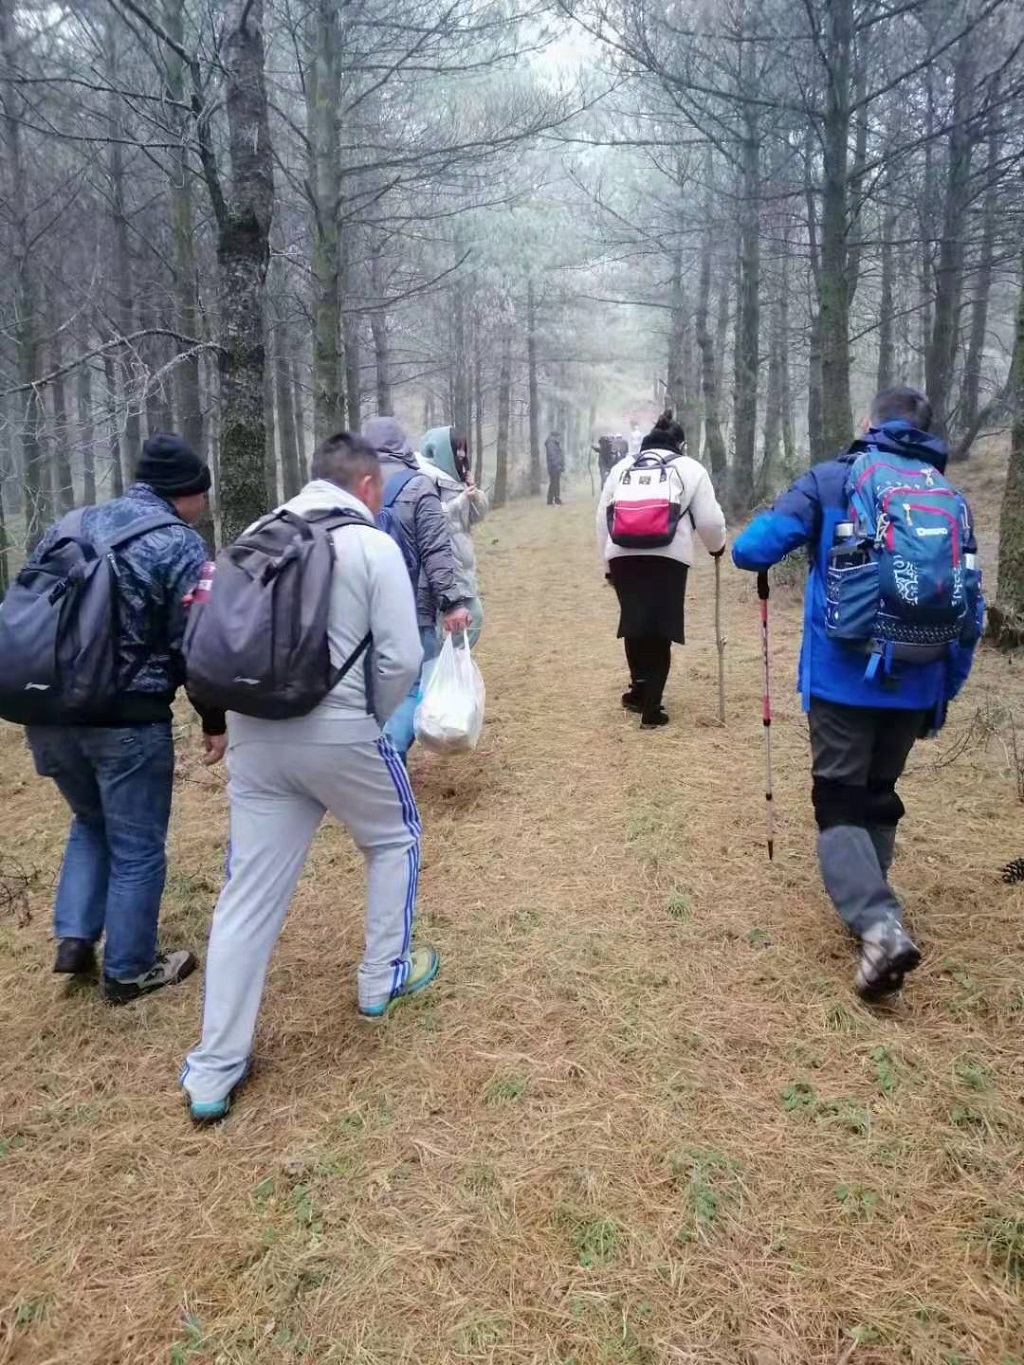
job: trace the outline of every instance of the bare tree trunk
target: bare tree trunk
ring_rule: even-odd
[[[89,364],[85,363],[78,366],[76,394],[79,437],[82,451],[83,505],[88,506],[96,503],[95,451],[94,446],[95,436],[92,401],[92,371]]]
[[[686,325],[685,302],[682,280],[682,245],[677,245],[672,262],[672,277],[670,289],[671,308],[667,343],[666,366],[666,405],[671,408],[680,417],[686,404],[686,380],[683,354]],[[688,433],[692,440],[693,433]]]
[[[177,323],[181,336],[199,339],[201,332],[193,205],[193,177],[188,144],[183,128],[180,148],[175,151],[169,187],[171,203],[173,266]],[[194,352],[178,362],[174,382],[179,434],[199,453],[203,446],[200,356]],[[185,96],[184,68],[177,54],[169,49],[166,53],[168,95],[180,104]],[[165,25],[170,36],[180,44],[184,37],[184,0],[164,0]]]
[[[120,497],[124,491],[124,476],[122,463],[121,434],[115,364],[110,353],[106,351],[104,358],[110,476],[111,497]]]
[[[265,284],[273,203],[273,164],[264,73],[263,0],[232,0],[227,16],[223,56],[231,170],[231,193],[225,201],[217,181],[218,256],[222,342],[220,357],[220,511],[223,538],[230,541],[267,509],[263,463],[265,444],[264,391],[265,348],[264,335]]]
[[[997,604],[989,607],[989,628],[995,637],[1014,647],[1024,642],[1024,283],[1018,293],[1015,336],[1010,383],[1013,415],[1010,456],[1001,510]]]
[[[370,253],[370,279],[374,306],[370,314],[370,325],[374,351],[376,382],[376,410],[378,415],[393,415],[393,403],[390,346],[387,315],[383,305],[385,286],[380,244],[374,243]]]
[[[742,514],[751,508],[754,491],[754,463],[756,439],[760,332],[760,142],[755,116],[748,111],[742,149],[743,165],[739,269],[735,354],[735,442],[730,484],[730,503],[735,514]]]
[[[338,120],[341,101],[340,82],[339,26],[337,0],[317,0],[311,19],[314,35],[314,53],[308,77],[308,118],[310,142],[312,202],[312,271],[314,286],[313,408],[315,441],[319,443],[345,426],[344,365],[341,342],[341,240],[339,228],[341,155]]]
[[[894,301],[895,271],[893,239],[896,225],[896,214],[891,206],[887,206],[883,214],[881,248],[881,270],[879,316],[879,343],[876,388],[879,392],[892,386],[894,382],[895,366],[895,306]]]
[[[288,329],[284,321],[278,321],[275,330],[274,363],[277,413],[280,441],[280,457],[282,481],[282,493],[285,500],[291,499],[299,492],[303,482],[300,464],[291,378],[288,360]]]
[[[346,423],[349,430],[359,432],[362,420],[362,369],[361,314],[354,309],[353,300],[356,292],[353,283],[349,237],[347,233],[342,239],[340,285],[342,310],[341,316],[345,373],[346,401]]]
[[[107,29],[107,76],[112,88],[109,97],[108,121],[111,139],[108,151],[108,174],[111,196],[113,269],[113,285],[115,296],[115,323],[122,337],[128,336],[134,328],[134,300],[131,256],[125,190],[124,149],[125,132],[122,119],[122,101],[116,90],[118,78],[118,57],[114,24],[109,22]],[[126,346],[121,353],[123,359],[124,441],[128,460],[134,462],[140,457],[142,440],[138,396],[132,392],[130,377],[133,371],[132,354]]]
[[[300,363],[297,357],[290,365],[292,389],[294,397],[293,407],[296,439],[296,448],[302,482],[306,479],[310,465],[307,455],[306,436],[305,393],[300,376]]]
[[[510,414],[512,378],[512,324],[510,320],[503,322],[503,332],[501,340],[498,393],[496,468],[493,502],[494,508],[504,506],[508,498]]]
[[[702,246],[696,317],[696,330],[697,342],[701,355],[701,385],[703,401],[704,425],[708,462],[714,487],[719,494],[723,493],[727,474],[727,452],[721,428],[717,366],[715,346],[709,327],[709,314],[714,236],[714,230],[710,215],[711,199],[710,155],[708,161],[708,196],[706,205],[707,225]],[[728,285],[723,283],[721,293],[727,301]]]
[[[536,297],[532,278],[528,281],[527,302],[527,338],[529,417],[529,491],[532,496],[539,496],[542,486],[539,387],[538,383]]]
[[[949,139],[949,157],[942,231],[935,271],[935,295],[932,331],[925,359],[926,389],[933,407],[933,430],[944,435],[947,429],[959,335],[959,322],[963,275],[965,223],[970,203],[970,184],[973,138],[969,118],[974,79],[972,38],[961,38],[954,71],[953,119]]]
[[[172,432],[176,430],[169,392],[169,386],[166,378],[156,378],[164,362],[165,349],[160,338],[148,337],[144,341],[145,369],[146,374],[144,396],[146,415],[147,434],[152,435],[158,432]],[[141,314],[141,325],[148,329],[156,328],[159,320],[148,306]]]
[[[971,431],[979,414],[981,377],[987,338],[989,302],[994,271],[995,242],[999,216],[999,164],[1001,141],[998,120],[993,116],[989,134],[986,172],[987,180],[982,219],[982,234],[972,302],[969,341],[963,379],[963,396],[960,424],[962,432]]]
[[[271,344],[272,338],[268,320],[266,325],[265,342],[264,387],[264,403],[263,407],[266,437],[264,455],[264,473],[266,489],[266,499],[269,507],[275,507],[278,502],[278,446],[276,430],[275,397],[275,373],[272,359]]]
[[[457,276],[454,286],[452,313],[452,385],[451,406],[452,424],[468,438],[470,419],[471,374],[467,334],[467,310],[465,282]],[[457,255],[461,254],[456,243]]]
[[[53,421],[52,435],[49,443],[51,451],[51,473],[53,481],[54,503],[58,515],[63,516],[75,506],[73,477],[69,453],[69,428],[65,382],[62,374],[52,381],[50,386]],[[59,371],[64,361],[63,338],[57,321],[55,304],[52,297],[49,301],[49,324],[51,331],[49,351],[50,367],[52,371]]]
[[[483,486],[484,435],[484,395],[482,369],[481,321],[478,313],[475,318],[474,333],[474,398],[475,420],[475,481],[479,487]]]
[[[853,0],[833,0],[826,8],[826,38],[827,95],[823,134],[823,159],[822,228],[820,269],[818,281],[818,319],[821,366],[822,436],[824,449],[832,456],[850,442],[853,432],[850,386],[849,311],[850,306],[848,161],[851,114],[851,69],[853,38]]]

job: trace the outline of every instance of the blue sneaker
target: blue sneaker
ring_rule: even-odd
[[[431,946],[415,950],[411,956],[409,973],[404,986],[379,1003],[358,1006],[360,1015],[368,1019],[377,1020],[384,1018],[395,1001],[417,994],[430,985],[437,975],[440,965],[440,953]]]
[[[196,1125],[205,1126],[215,1124],[226,1118],[231,1109],[234,1098],[250,1077],[252,1072],[252,1057],[246,1061],[243,1073],[227,1095],[221,1099],[210,1101],[197,1101],[187,1096],[190,1117]]]

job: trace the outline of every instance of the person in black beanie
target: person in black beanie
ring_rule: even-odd
[[[110,1004],[123,1004],[188,977],[197,963],[188,950],[160,952],[157,943],[158,919],[166,872],[166,838],[171,807],[174,764],[171,705],[186,676],[182,650],[187,608],[210,552],[194,527],[204,510],[211,479],[207,463],[177,434],[154,434],[145,442],[133,482],[122,496],[83,511],[77,534],[99,547],[118,540],[114,555],[116,574],[114,651],[120,680],[117,698],[102,714],[89,713],[88,723],[26,727],[38,774],[54,780],[74,815],[53,908],[57,945],[55,973],[90,976],[96,969],[95,946],[104,935],[103,990]],[[218,763],[226,747],[224,714],[201,712],[205,764]],[[59,522],[42,538],[29,563],[40,564],[64,533]]]

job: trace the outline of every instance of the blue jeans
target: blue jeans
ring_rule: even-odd
[[[420,673],[406,697],[386,723],[384,731],[392,746],[404,762],[414,740],[414,716],[425,687],[429,681],[440,647],[439,633],[435,627],[421,627],[420,632],[424,658]]]
[[[126,981],[149,971],[156,958],[158,917],[166,874],[166,839],[171,807],[174,759],[170,722],[164,722],[120,728],[30,727],[26,734],[39,774],[53,779],[73,813],[54,909],[55,936],[97,942],[105,930],[104,975]]]

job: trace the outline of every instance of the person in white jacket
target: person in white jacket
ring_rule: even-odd
[[[394,1001],[423,989],[436,977],[440,959],[434,948],[411,949],[420,860],[420,820],[407,773],[380,728],[408,693],[421,665],[422,649],[410,577],[397,542],[373,524],[383,496],[378,455],[363,438],[342,433],[328,439],[313,456],[313,479],[285,507],[298,514],[344,507],[356,511],[367,523],[335,532],[328,632],[330,655],[335,666],[349,657],[368,632],[373,639],[366,667],[354,667],[309,715],[283,720],[267,720],[228,713],[230,840],[228,878],[214,913],[207,958],[202,1040],[188,1057],[181,1078],[194,1120],[213,1123],[227,1115],[233,1093],[248,1075],[254,1033],[268,965],[316,830],[328,811],[346,827],[364,856],[368,873],[364,956],[358,972],[359,1013],[374,1020],[384,1016]]]
[[[658,487],[660,458],[669,474],[672,493],[684,510],[670,544],[653,549],[628,549],[614,542],[608,525],[623,478],[631,471],[638,457],[629,455],[614,466],[604,486],[597,510],[597,531],[600,553],[620,604],[618,637],[623,639],[630,680],[629,687],[622,697],[623,708],[641,714],[641,729],[656,729],[669,723],[661,702],[671,666],[671,644],[685,642],[685,596],[688,570],[695,553],[694,531],[710,554],[721,556],[726,544],[725,518],[705,467],[685,454],[685,433],[667,410],[641,442],[640,458],[652,457],[631,477],[639,482],[650,477],[652,490]]]

